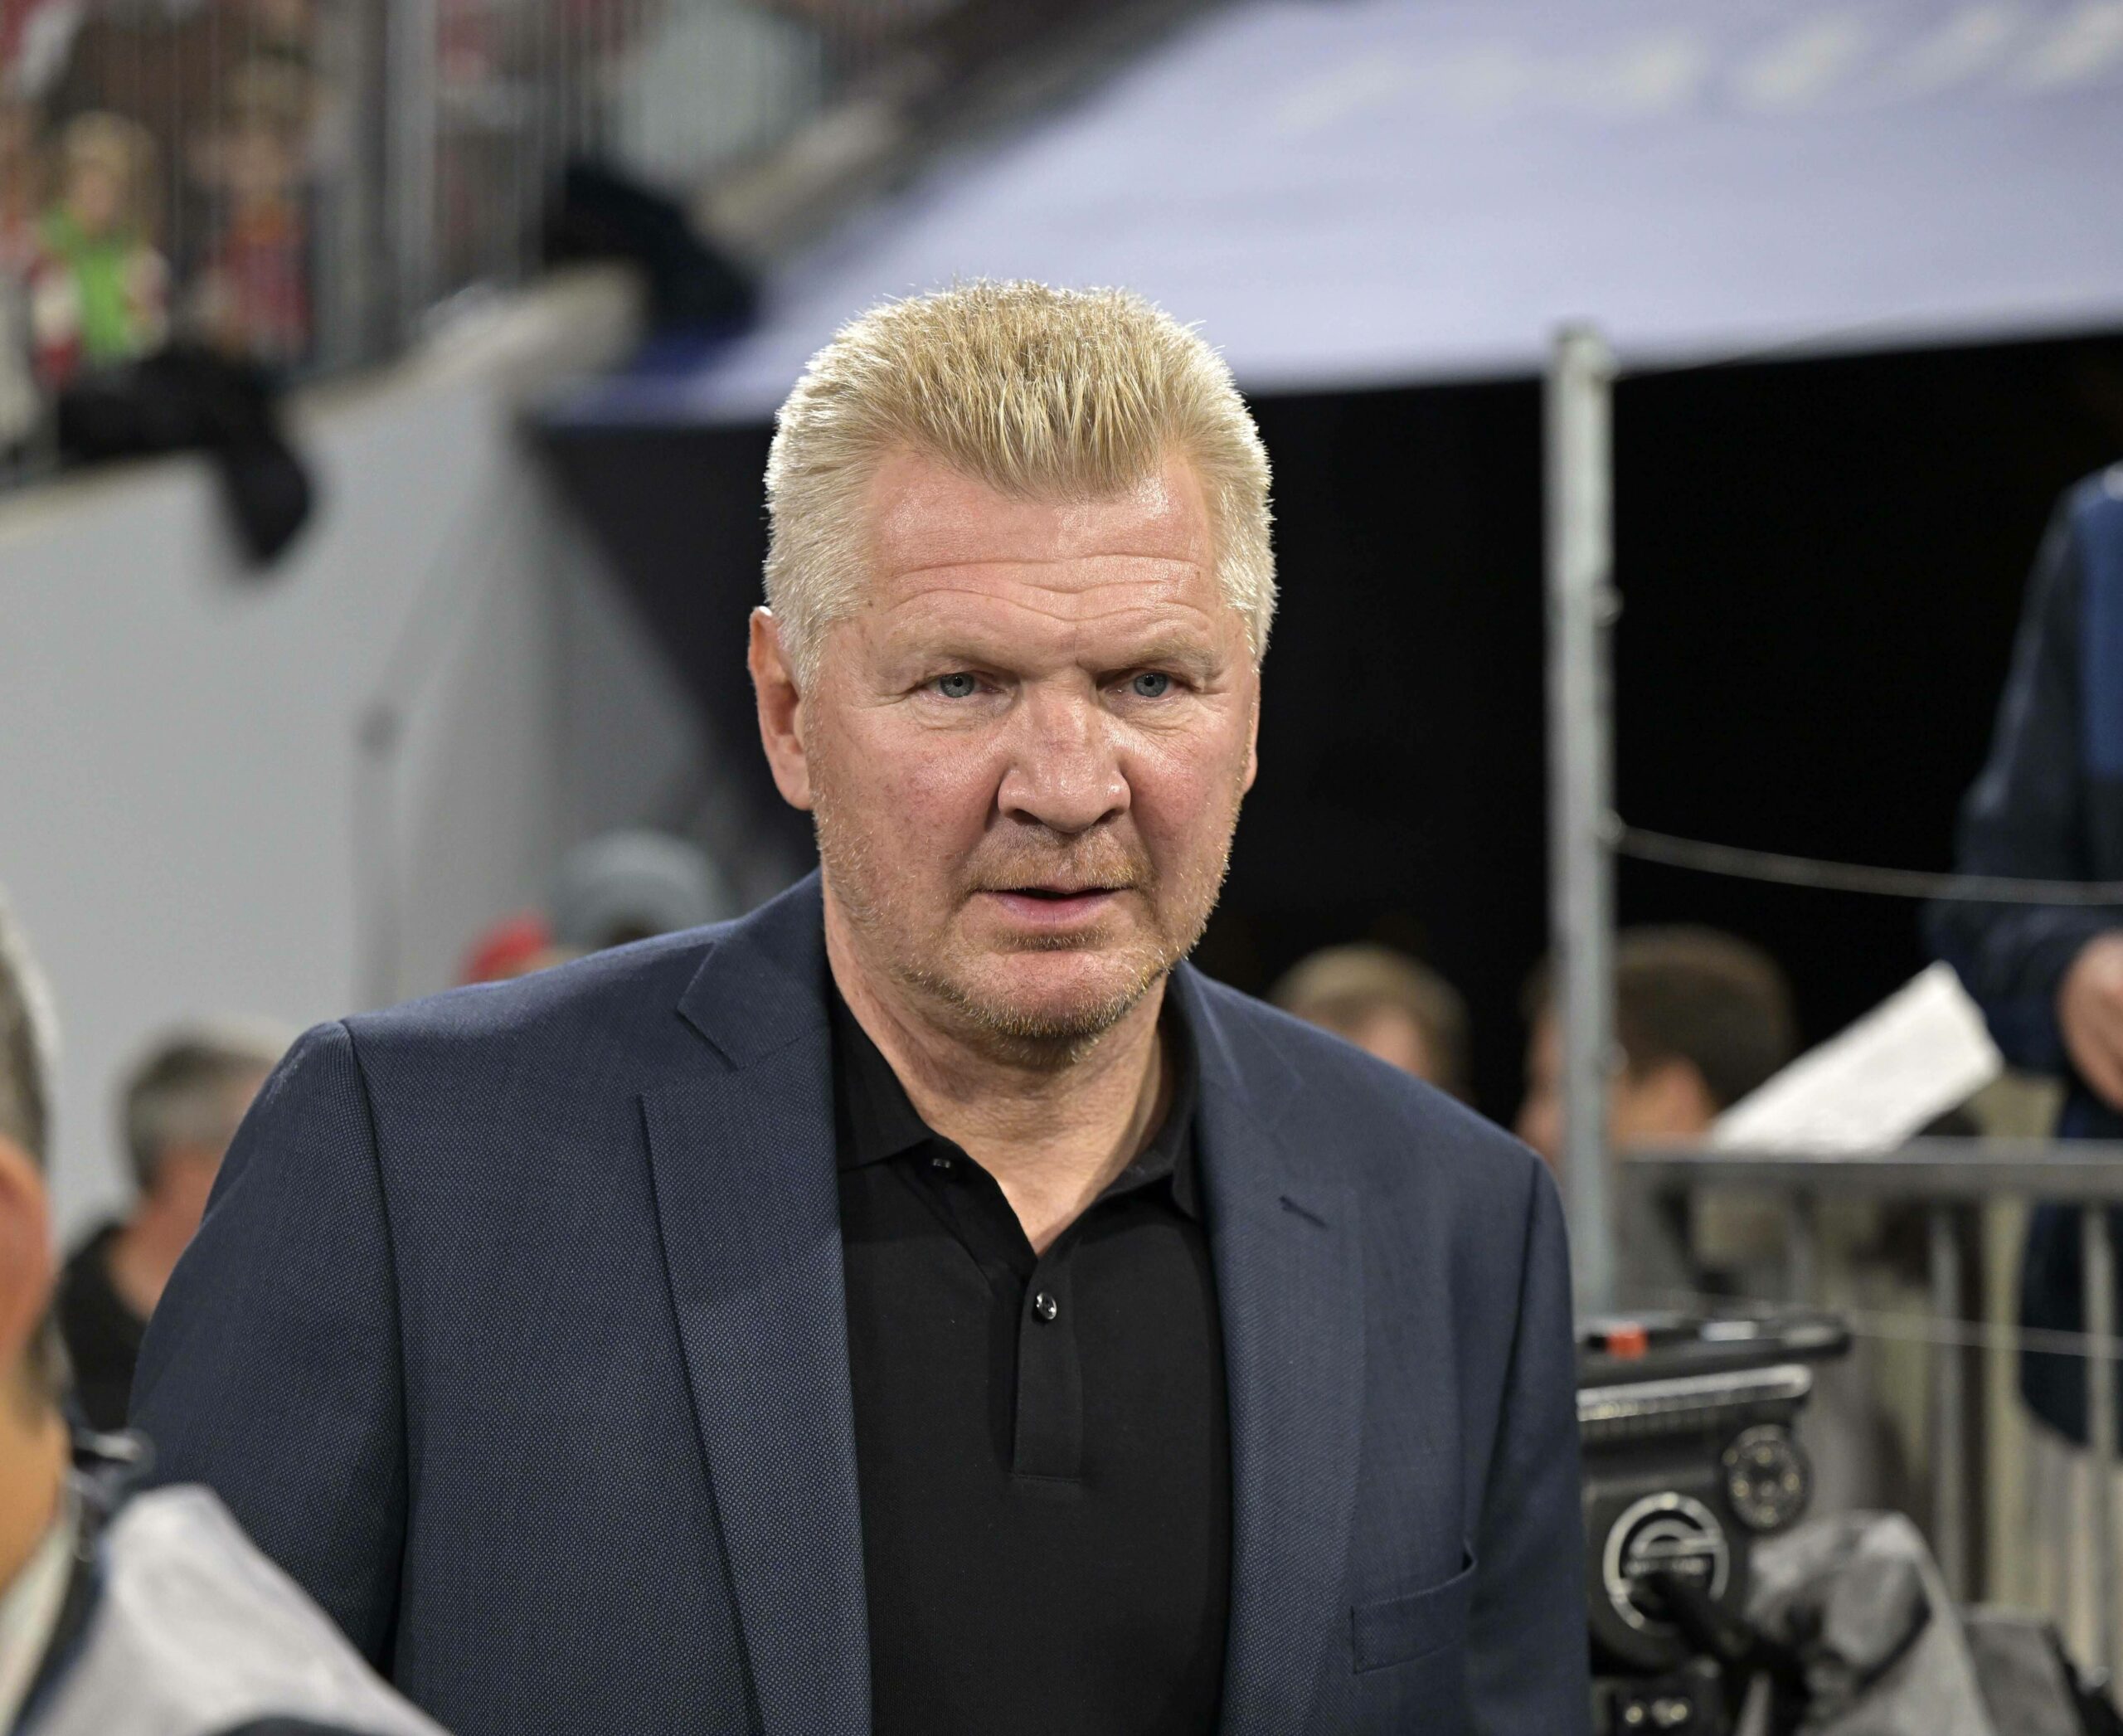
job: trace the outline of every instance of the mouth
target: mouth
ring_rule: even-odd
[[[990,889],[984,896],[1000,906],[1006,913],[1020,922],[1045,927],[1090,917],[1104,910],[1127,888],[1119,886],[1047,883]]]

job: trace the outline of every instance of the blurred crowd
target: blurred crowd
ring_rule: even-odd
[[[1790,991],[1783,970],[1756,946],[1712,928],[1678,926],[1623,930],[1615,950],[1616,1028],[1621,1056],[1610,1088],[1609,1140],[1616,1150],[1700,1140],[1720,1114],[1768,1080],[1795,1055],[1799,1038]],[[1327,948],[1301,960],[1275,985],[1270,999],[1286,1011],[1343,1037],[1370,1053],[1465,1101],[1470,1095],[1469,1015],[1463,994],[1426,964],[1390,946],[1361,943]],[[1532,975],[1521,1000],[1528,1032],[1524,1092],[1514,1131],[1554,1168],[1562,1163],[1562,1052],[1552,969],[1545,961]]]
[[[275,372],[299,368],[312,354],[319,169],[337,99],[320,66],[320,12],[312,0],[210,0],[206,5],[116,10],[69,0],[11,0],[0,8],[0,450],[27,441],[51,401],[85,375],[145,357],[176,337]]]
[[[254,372],[264,385],[384,357],[431,306],[474,283],[510,280],[535,255],[542,199],[564,154],[595,147],[588,135],[610,125],[603,71],[658,10],[634,0],[445,0],[433,10],[433,76],[400,80],[377,8],[296,0],[0,0],[0,460],[78,455],[58,411],[74,388],[174,348]],[[406,222],[386,206],[428,212],[431,229]]]

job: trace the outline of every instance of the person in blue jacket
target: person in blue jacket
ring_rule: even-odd
[[[1965,874],[2083,882],[2123,882],[2123,464],[2075,484],[2057,507],[2036,564],[1987,762],[1964,802],[1957,835],[1957,868]],[[2057,1131],[2064,1139],[2123,1140],[2123,906],[1946,900],[1930,907],[1926,923],[1932,951],[1951,963],[1983,1009],[1994,1040],[2014,1067],[2062,1078],[2068,1087]],[[2038,1206],[2030,1226],[2021,1276],[2021,1319],[2028,1329],[2082,1330],[2084,1314],[2079,1212],[2055,1204]],[[2050,1350],[2026,1350],[2021,1362],[2022,1394],[2040,1422],[2077,1446],[2088,1438],[2083,1359]]]

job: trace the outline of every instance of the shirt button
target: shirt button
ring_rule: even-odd
[[[1045,1322],[1052,1322],[1058,1315],[1058,1303],[1051,1293],[1041,1291],[1035,1296],[1032,1301],[1032,1310],[1037,1317]]]
[[[932,1156],[930,1160],[932,1169],[948,1174],[954,1169],[954,1160],[950,1155],[939,1154]]]

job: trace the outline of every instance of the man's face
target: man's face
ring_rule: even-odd
[[[1529,1038],[1525,1068],[1525,1092],[1514,1128],[1518,1137],[1538,1153],[1560,1175],[1562,1153],[1562,1061],[1559,1030],[1553,1013],[1543,1012],[1537,1018]]]
[[[1625,1150],[1645,1145],[1698,1140],[1708,1132],[1718,1111],[1693,1063],[1671,1058],[1647,1067],[1624,1064],[1610,1077],[1607,1140],[1610,1150]],[[1542,1155],[1560,1175],[1562,1159],[1562,1060],[1559,1026],[1552,1011],[1544,1011],[1537,1019],[1529,1041],[1526,1067],[1527,1088],[1515,1126],[1518,1136]]]
[[[1365,1052],[1427,1083],[1441,1084],[1439,1061],[1426,1032],[1416,1019],[1396,1006],[1377,1006],[1354,1019],[1318,1021]]]
[[[1068,503],[1011,500],[929,459],[902,455],[882,464],[869,491],[872,565],[862,607],[825,630],[814,674],[795,710],[796,749],[769,747],[785,795],[814,810],[829,900],[863,969],[881,972],[955,1024],[1021,1040],[1082,1039],[1111,1026],[1198,940],[1219,890],[1241,800],[1252,779],[1259,683],[1244,620],[1222,595],[1213,569],[1210,523],[1198,483],[1182,463],[1123,498]]]
[[[71,167],[67,181],[67,202],[70,213],[81,229],[92,236],[102,236],[118,227],[124,213],[125,187],[115,168],[100,158],[84,158]]]
[[[227,1140],[181,1144],[165,1148],[155,1170],[155,1187],[171,1217],[196,1228],[202,1217],[228,1148]],[[270,1075],[261,1072],[231,1083],[226,1094],[226,1126],[233,1131],[240,1123]]]

